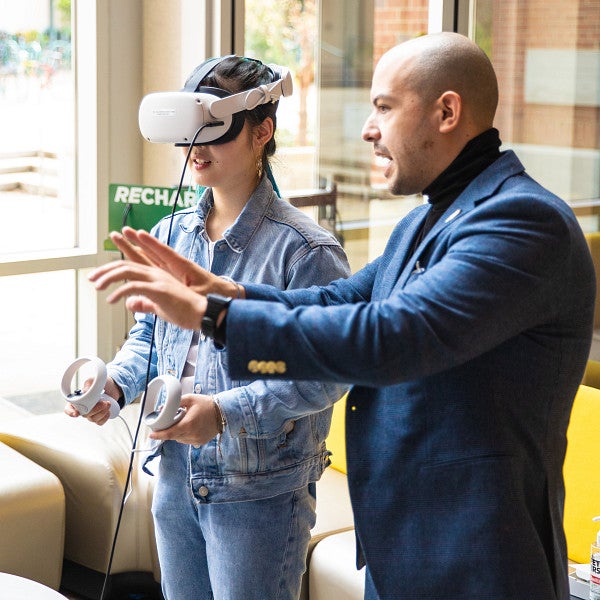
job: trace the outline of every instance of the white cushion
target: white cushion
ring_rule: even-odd
[[[0,444],[0,571],[30,579],[57,590],[60,584],[62,568],[65,525],[65,499],[62,486],[57,477],[8,446]]]
[[[64,487],[66,500],[65,558],[83,566],[102,572],[106,572],[130,460],[132,443],[129,430],[121,419],[115,419],[100,427],[82,418],[73,419],[62,413],[53,413],[0,422],[0,440],[56,475]],[[125,505],[111,572],[143,571],[152,572],[157,579],[159,572],[150,507],[154,478],[143,473],[136,455],[132,477],[133,490]],[[139,404],[133,404],[121,411],[133,433],[139,411]],[[145,447],[146,428],[142,427],[138,447]]]
[[[352,530],[327,536],[316,544],[311,556],[309,570],[309,600],[363,600],[365,585],[365,569],[356,570],[356,548],[354,531]]]

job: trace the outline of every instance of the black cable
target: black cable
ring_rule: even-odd
[[[119,531],[121,523],[133,469],[133,465],[139,433],[145,408],[146,394],[150,378],[150,374],[152,362],[152,353],[155,340],[155,334],[157,319],[155,314],[153,321],[147,365],[145,384],[140,406],[140,414],[133,439],[132,446],[126,480],[121,501],[117,522],[111,548],[107,570],[105,575],[99,600],[104,600],[112,566]],[[222,126],[224,122],[212,122],[201,125],[195,133],[189,146],[174,202],[170,217],[169,227],[167,237],[166,244],[169,245],[171,236],[174,216],[183,185],[186,169],[196,138],[205,127]]]
[[[128,202],[123,212],[121,226],[122,224],[122,228],[126,226],[127,224],[127,219],[132,209],[132,205]],[[121,256],[123,256],[122,254],[121,252]]]

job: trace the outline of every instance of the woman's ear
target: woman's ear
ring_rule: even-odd
[[[439,131],[442,133],[447,133],[455,129],[460,121],[462,110],[462,99],[458,93],[451,91],[446,91],[439,97],[438,102],[440,113]]]
[[[256,144],[258,144],[261,148],[265,146],[269,140],[273,137],[274,133],[274,126],[273,121],[271,117],[266,117],[263,122],[253,128],[253,138]]]

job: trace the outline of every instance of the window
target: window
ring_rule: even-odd
[[[343,241],[353,272],[381,253],[385,242],[397,220],[418,202],[420,198],[391,198],[378,169],[374,168],[372,147],[361,139],[362,126],[371,109],[369,95],[373,66],[384,51],[403,40],[427,32],[429,19],[429,4],[427,0],[327,0],[245,0],[245,53],[270,62],[280,62],[290,68],[295,75],[295,88],[293,98],[281,100],[278,116],[278,150],[274,162],[275,177],[283,193],[298,189],[323,187],[335,183],[338,193],[337,201],[336,230]]]
[[[109,360],[128,331],[129,316],[122,305],[110,309],[85,280],[86,270],[115,256],[102,250],[108,227],[108,189],[110,184],[172,186],[180,179],[182,155],[166,145],[144,143],[137,127],[137,110],[143,93],[179,88],[192,68],[207,57],[237,52],[288,65],[296,75],[294,96],[280,102],[275,175],[282,192],[337,184],[336,227],[355,271],[380,254],[395,223],[422,198],[391,197],[373,159],[372,147],[360,139],[362,125],[370,110],[369,91],[373,66],[384,51],[403,40],[432,30],[455,29],[471,35],[488,51],[500,79],[501,95],[497,122],[505,147],[514,147],[532,175],[572,204],[586,231],[599,231],[600,199],[600,0],[533,2],[478,0],[247,0],[192,2],[168,0],[159,3],[86,1],[81,12],[76,0],[22,0],[0,6],[0,247],[0,290],[3,300],[0,322],[0,398],[56,398],[63,369],[77,355],[92,353]]]
[[[600,199],[600,47],[600,2],[579,0],[547,3],[507,1],[477,0],[473,5],[472,31],[474,39],[486,50],[494,65],[499,78],[500,99],[496,122],[505,147],[514,148],[530,174],[546,187],[570,203],[586,232],[597,231]]]
[[[61,373],[78,352],[97,352],[100,343],[106,344],[112,325],[108,318],[100,328],[96,321],[108,314],[85,279],[85,269],[97,263],[99,202],[96,190],[97,145],[96,134],[96,29],[106,18],[97,19],[95,3],[90,3],[84,15],[76,14],[75,0],[25,0],[17,3],[4,3],[0,8],[0,123],[3,134],[0,140],[0,293],[3,297],[0,324],[0,397],[18,402],[35,412],[57,409]],[[82,51],[89,70],[77,73],[77,57]],[[80,32],[80,44],[75,48],[73,32]]]
[[[49,3],[29,1],[18,2],[0,6],[0,23],[4,24],[0,36],[0,128],[3,134],[0,138],[1,181],[1,217],[0,254],[4,256],[17,253],[72,248],[75,244],[75,180],[74,161],[75,133],[74,80],[72,64],[71,27],[69,6],[62,3],[64,10],[55,10],[51,15]]]

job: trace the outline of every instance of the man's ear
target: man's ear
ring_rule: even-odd
[[[457,126],[460,120],[462,111],[462,99],[458,93],[451,91],[445,91],[438,99],[438,105],[440,112],[439,132],[446,133],[453,131]]]

